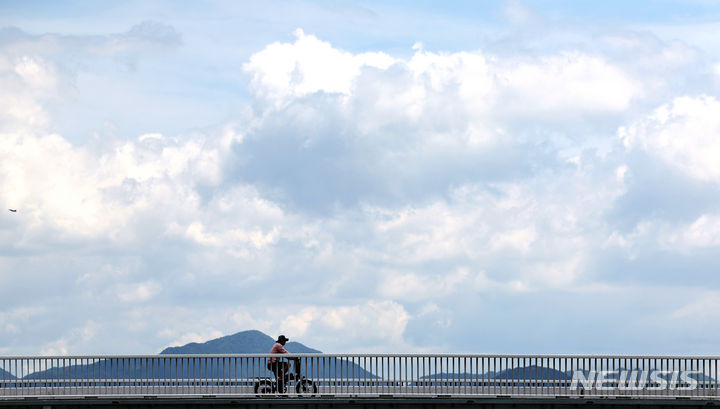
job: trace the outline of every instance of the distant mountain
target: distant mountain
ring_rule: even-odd
[[[522,367],[514,367],[495,372],[490,371],[482,374],[458,373],[440,373],[423,376],[419,379],[436,380],[443,380],[447,379],[460,380],[468,380],[477,379],[502,381],[507,380],[517,381],[518,380],[569,381],[573,379],[573,371],[560,371],[553,368],[533,365]],[[657,369],[645,369],[645,374],[640,374],[637,369],[634,369],[634,375],[625,374],[626,380],[631,381],[634,379],[636,382],[644,376],[645,380],[649,379],[655,371],[660,371]],[[631,369],[618,368],[616,373],[609,372],[603,375],[606,380],[613,380],[622,379],[622,372],[631,371]],[[688,377],[700,381],[706,381],[715,382],[714,378],[700,374],[692,374]],[[670,380],[673,375],[661,373],[657,375],[660,378]],[[581,370],[585,378],[589,378],[590,374],[588,370]]]
[[[208,341],[204,343],[190,343],[183,346],[165,348],[160,355],[185,354],[267,354],[275,343],[275,339],[257,330],[248,330]],[[328,377],[332,374],[342,378],[350,377],[355,378],[376,378],[376,376],[356,364],[344,359],[332,358],[324,358],[319,361],[309,361],[316,362],[316,367],[302,368],[303,374],[324,377]],[[321,351],[311,348],[297,342],[290,341],[284,346],[290,353],[321,353]],[[259,373],[265,376],[269,375],[264,366],[264,359],[262,363],[258,362],[259,368],[255,366],[255,361],[250,361],[250,372]],[[245,363],[241,361],[235,362],[229,362],[228,370],[233,371],[236,364],[240,371],[245,371]]]
[[[126,358],[119,357],[99,360],[91,363],[52,368],[27,375],[25,379],[84,379],[100,377],[111,379],[121,378],[127,379],[207,378],[211,379],[230,378],[244,374],[252,376],[272,376],[266,367],[267,358],[237,358],[233,357],[213,358],[174,357],[171,355],[228,354],[268,354],[276,339],[259,331],[250,330],[211,340],[204,343],[191,343],[181,346],[165,348],[158,357]],[[356,364],[345,359],[325,357],[320,359],[308,360],[302,371],[304,375],[313,377],[366,378],[370,379],[377,377]],[[322,352],[297,342],[288,342],[285,346],[287,350],[293,353],[305,353],[318,354]]]
[[[160,354],[241,354],[268,353],[274,344],[276,339],[256,330],[249,330],[211,340],[204,343],[190,343],[182,346],[170,347],[164,349]],[[292,353],[321,353],[321,351],[307,347],[301,343],[290,341],[284,347]]]
[[[10,373],[2,369],[0,369],[0,380],[13,380],[17,378]]]
[[[464,373],[440,373],[423,376],[419,379],[427,379],[431,380],[435,379],[442,380],[447,379],[462,380],[482,379],[487,380],[491,379],[506,380],[532,379],[539,380],[568,380],[573,378],[569,373],[556,370],[551,368],[532,365],[524,367],[515,367],[495,372],[491,371],[482,374]]]

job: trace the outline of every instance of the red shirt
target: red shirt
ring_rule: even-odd
[[[281,344],[276,342],[273,346],[270,351],[270,354],[287,354],[289,353]],[[270,358],[269,362],[275,362],[279,360],[279,358]]]

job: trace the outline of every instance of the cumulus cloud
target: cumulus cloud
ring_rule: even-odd
[[[349,94],[351,86],[363,67],[387,68],[395,61],[386,53],[367,53],[355,55],[338,49],[312,35],[307,35],[299,28],[295,33],[297,39],[294,44],[280,43],[270,44],[263,50],[253,55],[243,68],[252,76],[251,83],[258,95],[266,98],[278,106],[286,104],[288,100],[318,92]]]
[[[698,189],[715,189],[720,172],[716,165],[717,101],[712,97],[681,97],[655,104],[660,74],[640,75],[653,67],[634,67],[602,47],[572,47],[525,54],[471,50],[444,52],[417,47],[406,57],[379,51],[351,52],[297,29],[294,42],[273,42],[249,57],[241,70],[247,75],[249,107],[230,122],[216,127],[177,134],[154,128],[132,135],[109,135],[83,144],[57,132],[46,98],[65,98],[63,64],[46,46],[52,39],[67,49],[93,50],[96,59],[181,44],[181,36],[171,27],[146,22],[124,33],[84,39],[14,33],[31,48],[3,47],[0,71],[0,117],[4,118],[0,141],[0,199],[20,212],[0,220],[3,237],[0,282],[8,288],[0,324],[19,346],[28,310],[46,336],[32,347],[47,353],[78,353],[97,343],[102,352],[156,352],[168,345],[204,340],[252,327],[271,334],[282,333],[328,352],[454,349],[451,338],[465,339],[491,329],[510,346],[527,335],[503,330],[509,317],[531,326],[534,320],[562,329],[557,318],[539,315],[547,304],[583,320],[576,308],[584,293],[599,303],[606,296],[628,303],[632,297],[610,284],[622,274],[641,281],[648,275],[627,272],[668,248],[713,249],[719,245],[717,210],[691,208],[682,222],[658,212],[639,216],[620,228],[614,221],[631,213],[643,166],[637,152],[699,182]],[[677,69],[696,57],[681,44],[658,44],[649,53]],[[605,47],[634,49],[653,39],[626,35],[601,39]],[[18,295],[38,278],[49,285],[39,290],[44,308],[25,310],[36,303]],[[538,18],[516,4],[508,10],[519,24]],[[595,315],[600,329],[608,332],[613,324]],[[18,267],[29,273],[20,278],[11,274]],[[661,106],[648,116],[645,105]],[[70,301],[56,294],[75,294]]]
[[[548,61],[527,62],[498,82],[497,62],[481,53],[438,54],[420,50],[405,62],[380,53],[351,54],[299,31],[294,44],[273,44],[251,58],[247,66],[256,97],[273,102],[238,132],[230,129],[177,137],[155,132],[93,146],[74,145],[58,134],[11,134],[2,141],[3,199],[19,206],[28,217],[15,227],[25,238],[14,247],[22,249],[71,240],[82,246],[90,240],[106,243],[127,255],[150,240],[183,242],[185,267],[176,262],[146,279],[141,273],[154,268],[142,252],[128,269],[112,264],[80,273],[74,281],[88,300],[114,293],[119,304],[139,304],[166,299],[194,287],[224,295],[217,299],[229,300],[231,289],[262,288],[293,261],[310,267],[298,288],[332,297],[348,297],[362,287],[368,292],[354,305],[320,307],[303,305],[310,300],[303,294],[291,295],[298,312],[279,323],[301,334],[356,331],[359,344],[399,343],[410,315],[396,300],[418,301],[488,290],[515,292],[547,286],[572,286],[582,273],[582,256],[589,248],[576,223],[603,210],[623,188],[613,173],[585,194],[595,202],[563,203],[558,199],[588,185],[584,178],[596,178],[578,163],[543,176],[524,175],[530,181],[483,185],[483,173],[506,172],[504,166],[484,168],[483,161],[505,150],[514,150],[530,167],[537,159],[525,156],[522,144],[486,122],[501,99],[497,94],[517,91],[530,85],[506,81],[546,65]],[[427,199],[413,205],[406,187],[429,177],[453,157],[459,157],[460,167],[449,171],[421,194]],[[305,191],[318,182],[317,200],[341,205],[330,219],[298,204],[297,192]],[[594,81],[592,71],[574,65],[603,63],[577,56],[550,60]],[[319,189],[334,179],[339,184],[366,184],[351,201],[342,200],[343,189]],[[175,342],[193,338],[200,328],[162,332]],[[455,274],[433,274],[432,263],[446,263]],[[294,135],[279,134],[278,124],[296,123]],[[510,255],[520,259],[501,270],[494,264]],[[222,291],[212,286],[232,279],[242,280]],[[328,76],[323,60],[331,61],[339,76]],[[570,93],[567,100],[549,109],[579,104]],[[379,153],[377,170],[364,165]],[[255,303],[266,299],[260,291],[248,299]],[[366,338],[372,327],[382,324],[377,336]],[[379,261],[387,265],[376,273],[369,268]],[[131,320],[137,331],[148,327],[139,320]],[[387,101],[382,87],[395,86]],[[567,259],[562,254],[570,248],[577,254]],[[362,232],[364,243],[347,230]],[[298,149],[279,157],[278,149]],[[367,282],[368,274],[378,282],[379,287]],[[281,255],[288,261],[269,262]],[[543,192],[531,186],[544,183]],[[443,105],[451,111],[434,112]],[[229,262],[239,263],[235,272]]]
[[[471,272],[466,268],[461,268],[452,272],[445,272],[437,275],[410,273],[389,273],[378,284],[378,293],[390,298],[400,300],[423,301],[434,299],[443,299],[469,293],[479,295],[490,291],[505,292],[523,291],[527,288],[521,281],[503,282],[498,282],[491,280],[482,272]],[[420,315],[436,312],[438,308],[436,304],[430,304],[430,310],[426,304]]]
[[[20,332],[19,322],[21,321],[25,322],[42,312],[43,308],[41,307],[20,307],[5,311],[0,311],[0,327],[6,334],[16,334]]]
[[[628,108],[632,99],[640,94],[642,85],[620,68],[607,61],[602,57],[575,52],[551,57],[544,57],[534,61],[511,62],[504,70],[498,69],[495,75],[499,76],[504,90],[509,96],[509,104],[513,107],[511,111],[516,114],[526,112],[535,116],[556,115],[562,113],[563,117],[569,113],[583,115],[598,115],[608,112],[618,112]]]
[[[409,59],[394,58],[378,64],[371,63],[367,53],[354,54],[337,49],[313,36],[298,32],[294,43],[275,43],[254,55],[244,69],[250,75],[256,100],[269,102],[257,106],[257,119],[241,143],[235,147],[239,159],[235,169],[239,178],[288,196],[282,198],[304,209],[330,210],[335,205],[361,205],[363,201],[397,201],[423,199],[447,192],[449,187],[468,183],[507,180],[528,177],[537,166],[562,166],[562,161],[544,139],[522,123],[533,120],[543,124],[559,119],[580,122],[584,119],[623,114],[633,99],[642,94],[643,84],[602,56],[575,51],[540,57],[501,57],[480,51],[447,53],[431,52],[417,49]],[[342,66],[342,79],[327,75],[316,65],[321,59],[326,66]]]
[[[157,283],[153,281],[144,282],[135,284],[122,284],[115,289],[115,292],[120,300],[124,302],[140,302],[149,300],[161,290],[161,286]]]
[[[61,136],[53,134],[39,136],[12,134],[4,137],[0,143],[0,154],[2,158],[3,200],[21,209],[26,216],[27,232],[32,232],[34,227],[53,227],[72,236],[104,237],[124,236],[123,231],[132,218],[146,212],[156,212],[164,200],[174,202],[180,207],[199,200],[198,195],[184,183],[212,182],[217,176],[216,151],[202,149],[202,140],[160,143],[147,139],[135,142],[129,141],[113,147],[97,156],[89,147],[76,147]]]
[[[57,95],[60,76],[54,63],[37,56],[13,56],[2,53],[0,57],[0,103],[4,107],[0,111],[0,132],[19,129],[39,129],[49,121],[43,103]]]
[[[521,58],[495,56],[481,51],[448,53],[435,53],[418,48],[409,60],[393,58],[383,53],[348,53],[298,29],[295,43],[274,43],[252,56],[243,69],[252,77],[253,89],[257,96],[269,100],[274,108],[285,107],[291,100],[317,93],[338,94],[344,97],[336,102],[362,109],[376,109],[378,114],[387,111],[401,115],[400,119],[416,121],[429,114],[436,120],[433,110],[449,103],[460,112],[462,121],[471,121],[467,114],[485,114],[498,111],[513,115],[531,115],[536,117],[559,114],[568,110],[580,115],[596,115],[626,109],[633,98],[641,95],[643,83],[601,56],[576,51],[550,56]],[[385,92],[381,95],[368,94],[367,86],[371,92]],[[362,98],[373,98],[369,106]]]
[[[86,348],[93,343],[101,327],[95,322],[89,320],[80,327],[70,329],[70,331],[60,338],[43,345],[39,352],[40,355],[55,356],[68,355],[71,351]]]
[[[662,239],[662,243],[669,249],[673,249],[676,251],[688,251],[697,249],[716,248],[720,247],[720,215],[716,214],[704,214],[690,224],[675,226],[668,228]]]
[[[620,127],[619,135],[627,148],[642,149],[674,166],[693,177],[703,180],[716,182],[720,181],[720,163],[717,159],[720,155],[720,103],[714,97],[708,96],[690,97],[684,96],[673,99],[672,103],[663,105],[655,110],[653,114],[626,127]]]
[[[213,339],[228,335],[218,330],[205,330],[202,334],[193,332],[185,333],[169,342],[167,346],[181,346],[190,343],[203,343]],[[159,335],[165,337],[172,332],[166,331],[162,331]]]
[[[402,305],[392,301],[369,300],[365,303],[357,305],[348,305],[317,307],[307,307],[290,314],[280,323],[280,327],[301,337],[311,334],[321,343],[332,344],[331,340],[339,334],[357,344],[364,344],[364,348],[371,350],[381,345],[399,347],[403,345],[403,335],[410,316]],[[338,344],[335,351],[343,346]]]

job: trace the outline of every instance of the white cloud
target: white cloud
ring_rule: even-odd
[[[20,58],[15,65],[14,70],[21,78],[24,83],[28,85],[30,89],[39,91],[40,92],[46,92],[55,88],[57,81],[57,77],[52,66],[39,59],[27,56]]]
[[[251,75],[255,96],[271,101],[271,109],[285,108],[289,102],[317,92],[343,95],[333,103],[345,106],[341,113],[358,116],[347,120],[360,120],[359,126],[365,134],[370,134],[398,121],[420,122],[438,130],[444,124],[453,124],[449,134],[442,137],[461,137],[467,144],[487,139],[497,123],[497,115],[555,120],[569,115],[596,116],[625,111],[633,99],[642,95],[643,83],[601,56],[574,51],[545,56],[523,58],[494,56],[480,51],[447,53],[428,52],[417,46],[410,60],[395,59],[381,53],[348,53],[299,30],[295,43],[273,43],[251,57],[243,69]]]
[[[535,263],[529,267],[529,275],[535,280],[543,284],[552,288],[557,287],[561,288],[570,286],[576,283],[584,271],[583,258],[585,254],[571,255],[562,259],[556,257],[553,261],[547,262],[541,262]]]
[[[643,242],[649,237],[660,237],[658,231],[661,227],[657,220],[643,220],[635,225],[632,231],[625,233],[614,231],[610,233],[605,242],[604,245],[610,247],[615,246],[624,249],[628,252],[630,259],[634,259],[636,256],[635,251],[637,246]]]
[[[0,134],[9,130],[33,131],[45,127],[48,122],[48,115],[44,106],[47,101],[57,97],[60,77],[54,64],[39,57],[24,55],[14,57],[0,52]]]
[[[530,250],[532,244],[536,239],[537,235],[534,227],[530,227],[526,228],[521,228],[505,232],[501,232],[495,235],[491,240],[493,249],[500,250],[507,248],[518,250],[522,252],[526,252]]]
[[[710,291],[695,297],[695,299],[670,313],[669,318],[674,321],[687,323],[688,321],[706,324],[720,319],[720,293],[714,291]]]
[[[110,147],[99,154],[89,147],[73,145],[59,135],[34,136],[9,134],[0,140],[0,183],[3,187],[0,196],[4,202],[21,210],[24,226],[37,235],[44,234],[46,228],[56,229],[72,237],[107,237],[122,241],[133,239],[133,230],[128,228],[149,213],[156,214],[160,220],[166,220],[168,232],[185,235],[203,242],[198,235],[203,229],[196,218],[201,204],[194,186],[198,184],[215,185],[221,181],[222,158],[228,154],[215,145],[216,139],[206,136],[181,140],[143,135],[138,142],[128,141],[116,147]],[[256,212],[263,219],[282,217],[282,212],[251,188],[239,187],[217,197],[213,205],[225,215],[235,211]],[[233,225],[226,225],[223,239],[233,239],[247,241],[259,246],[272,240],[273,225],[267,231],[263,229],[233,229]]]
[[[124,302],[129,303],[143,302],[151,299],[163,289],[159,283],[152,281],[147,281],[142,283],[130,284],[121,284],[116,287],[115,291],[119,299]]]
[[[596,115],[608,112],[618,112],[628,108],[632,98],[639,96],[641,92],[641,84],[631,77],[619,67],[613,65],[601,57],[577,52],[572,52],[554,56],[543,57],[536,60],[500,63],[495,71],[505,92],[509,94],[511,105],[508,110],[515,114],[522,113],[537,115],[566,115],[570,112]]]
[[[511,292],[543,288],[573,288],[579,284],[585,271],[587,256],[593,253],[597,241],[602,241],[607,228],[601,220],[601,216],[625,190],[622,180],[618,180],[611,168],[599,179],[581,167],[581,171],[556,174],[524,183],[496,185],[487,190],[476,186],[465,186],[454,191],[450,200],[438,200],[422,206],[410,206],[400,209],[366,208],[366,212],[376,230],[373,246],[363,251],[363,257],[381,260],[399,268],[382,280],[389,285],[379,285],[385,295],[402,298],[435,297],[452,294],[455,288],[481,290],[488,288]],[[464,269],[442,274],[421,273],[424,264],[451,260],[470,267],[470,271],[483,271],[470,274]],[[508,259],[517,260],[512,267],[505,265]],[[532,186],[544,186],[540,192]]]
[[[257,329],[271,336],[285,334],[295,341],[331,353],[371,350],[377,350],[382,345],[393,345],[399,348],[406,343],[403,337],[406,325],[412,317],[401,304],[393,301],[371,299],[365,301],[338,303],[332,305],[280,303],[268,299],[265,305],[241,305],[230,307],[216,305],[199,307],[177,306],[166,306],[149,304],[122,311],[118,318],[128,333],[133,334],[150,333],[154,338],[158,351],[166,346],[184,345],[189,342],[203,342],[242,330]],[[341,337],[344,343],[336,342]]]
[[[540,19],[540,17],[537,12],[526,5],[519,1],[507,1],[503,10],[505,15],[512,23],[517,24],[527,24]]]
[[[482,272],[471,272],[466,268],[460,268],[455,271],[434,275],[428,274],[387,272],[377,285],[377,293],[386,297],[399,300],[420,301],[431,299],[445,299],[455,297],[464,297],[468,293],[480,294],[493,291],[508,292],[521,291],[525,289],[524,285],[519,281],[504,283],[491,280]]]
[[[203,343],[208,341],[214,339],[224,336],[229,335],[218,330],[205,330],[201,333],[197,333],[193,332],[183,334],[169,342],[167,346],[181,346],[190,343]],[[167,331],[161,331],[158,335],[162,337],[167,337],[173,332]]]
[[[144,142],[146,140],[163,140],[164,138],[162,134],[158,133],[147,133],[149,134],[144,134],[138,137],[138,141],[140,142]]]
[[[295,313],[290,313],[280,324],[280,328],[287,333],[297,334],[298,337],[308,336],[320,344],[334,345],[338,348],[353,346],[357,349],[371,347],[375,345],[390,345],[401,346],[403,342],[403,336],[406,325],[411,317],[401,304],[392,301],[370,300],[362,304],[331,306],[314,306],[297,309]],[[346,342],[345,346],[331,339],[341,336]],[[342,352],[336,350],[327,352]]]
[[[150,345],[149,353],[158,353],[163,349],[170,346],[178,346],[193,342],[201,343],[240,331],[251,329],[257,329],[267,333],[274,333],[280,316],[276,310],[271,314],[263,308],[244,305],[233,306],[213,305],[196,306],[185,303],[181,305],[168,305],[157,303],[146,303],[141,305],[137,304],[130,309],[124,308],[118,317],[118,324],[131,335],[132,344],[124,346],[116,346],[131,353],[134,348]],[[147,341],[137,340],[138,335],[149,337]],[[107,338],[103,342],[114,345],[114,340]]]
[[[676,97],[672,103],[663,105],[655,110],[653,114],[628,126],[619,128],[618,134],[628,149],[640,149],[654,155],[691,176],[705,181],[720,182],[720,103],[716,98],[709,96],[689,97]]]
[[[19,307],[5,311],[0,311],[0,329],[7,334],[17,334],[21,332],[21,328],[32,318],[46,312],[44,308],[36,306],[34,307]]]
[[[168,345],[198,342],[252,327],[270,334],[288,333],[292,338],[330,352],[416,350],[435,346],[407,339],[410,326],[438,329],[438,344],[455,347],[446,334],[486,332],[458,319],[459,306],[505,308],[501,298],[521,306],[533,297],[603,292],[607,287],[600,253],[618,247],[628,252],[617,264],[627,263],[644,244],[711,249],[719,245],[717,216],[707,211],[685,226],[651,218],[624,230],[609,226],[608,217],[630,186],[637,166],[621,148],[596,153],[586,149],[587,139],[600,138],[609,146],[618,139],[610,132],[646,98],[657,77],[639,75],[620,59],[581,45],[522,54],[484,51],[432,52],[419,45],[406,59],[379,52],[349,52],[298,30],[294,43],[271,43],[242,66],[250,79],[250,103],[238,118],[210,130],[176,133],[154,127],[129,136],[99,136],[86,144],[51,131],[58,125],[43,93],[70,98],[58,90],[66,82],[54,59],[42,58],[43,52],[0,57],[0,96],[0,116],[4,118],[0,140],[0,200],[20,209],[18,214],[1,219],[4,257],[0,259],[3,284],[24,285],[38,277],[64,286],[62,292],[45,284],[35,300],[13,296],[13,302],[43,305],[43,314],[64,325],[38,322],[38,327],[52,335],[21,348],[55,353],[110,352],[154,352]],[[678,98],[648,118],[633,121],[619,133],[630,148],[646,150],[701,180],[718,180],[714,98]],[[150,25],[138,28],[128,38],[100,39],[96,53],[118,57],[147,41],[177,44],[174,31]],[[27,322],[11,310],[0,314],[0,326],[17,346]],[[660,48],[661,60],[680,67],[691,58],[681,46],[669,51]],[[515,4],[515,19],[520,25],[535,17]],[[36,276],[16,277],[10,274],[19,266],[37,271]],[[577,119],[601,118],[576,129],[566,125]],[[52,296],[58,292],[78,294],[70,301]],[[282,286],[283,304],[278,306],[274,286]],[[688,135],[694,129],[705,129],[704,137]],[[623,46],[636,51],[644,41]],[[514,318],[512,310],[498,320]]]
[[[82,326],[75,328],[68,329],[62,337],[50,342],[45,343],[40,350],[40,356],[62,356],[71,354],[72,352],[81,350],[94,343],[98,334],[102,329],[101,325],[91,320],[84,322]]]
[[[702,248],[720,248],[720,215],[716,214],[704,214],[689,225],[679,226],[662,236],[662,242],[666,248],[678,251],[685,251]]]
[[[259,95],[269,99],[277,106],[282,106],[288,99],[300,97],[320,91],[330,93],[349,94],[354,80],[364,66],[371,67],[386,68],[393,63],[393,59],[385,53],[365,53],[356,55],[333,48],[329,43],[322,41],[311,35],[307,35],[299,28],[295,32],[296,42],[292,44],[282,43],[274,43],[267,46],[264,50],[253,55],[243,68],[247,72],[252,74],[252,83]]]
[[[32,229],[56,228],[73,236],[93,236],[117,233],[122,235],[121,229],[137,211],[147,211],[148,203],[171,199],[163,195],[176,194],[175,200],[192,201],[193,192],[185,191],[167,178],[175,176],[195,158],[194,152],[170,151],[165,155],[143,149],[137,149],[133,143],[127,143],[115,152],[98,157],[83,147],[76,148],[59,135],[49,135],[41,137],[8,135],[0,141],[0,166],[3,170],[1,182],[4,188],[0,194],[6,203],[11,203],[24,213],[26,226]],[[125,193],[121,197],[108,194],[114,190]],[[128,204],[129,197],[135,200]]]
[[[715,248],[720,248],[720,215],[713,213],[701,214],[697,219],[688,223],[682,221],[674,222],[655,217],[639,222],[631,231],[626,233],[612,232],[604,245],[609,246],[616,246],[625,250],[631,259],[635,259],[640,250],[648,251],[648,249],[660,249],[665,252],[683,255],[691,255],[700,250],[711,250]]]

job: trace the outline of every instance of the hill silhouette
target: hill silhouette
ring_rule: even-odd
[[[275,342],[275,339],[257,330],[248,330],[208,341],[203,343],[189,343],[185,345],[165,348],[160,354],[241,354],[268,353]],[[292,353],[321,353],[321,351],[311,348],[297,342],[290,341],[284,347]]]
[[[9,380],[13,380],[17,378],[10,373],[0,368],[0,380],[4,379]]]
[[[267,354],[275,343],[275,339],[257,330],[247,330],[201,343],[191,343],[181,346],[165,348],[160,355],[185,354]],[[322,361],[322,367],[308,368],[302,368],[302,373],[309,376],[311,371],[315,376],[327,377],[331,374],[340,373],[339,377],[361,377],[372,378],[377,377],[356,364],[345,359],[327,358]],[[323,352],[306,346],[301,343],[290,341],[284,347],[291,353],[321,353]],[[267,376],[270,372],[265,372],[264,365],[260,364],[259,372]],[[231,363],[231,365],[236,364],[242,369],[246,363],[242,362]],[[254,366],[253,371],[257,371]]]
[[[26,375],[24,379],[84,379],[93,378],[99,375],[111,379],[119,378],[130,379],[193,378],[207,378],[211,379],[228,378],[241,374],[252,374],[256,376],[272,376],[266,367],[266,358],[241,358],[231,357],[199,359],[193,357],[172,359],[171,355],[232,354],[268,354],[276,339],[256,330],[247,330],[201,343],[190,343],[185,345],[165,348],[160,354],[165,356],[134,358],[117,358],[101,359],[92,363],[51,368]],[[377,377],[358,365],[346,359],[325,357],[315,365],[308,368],[302,367],[302,374],[321,377],[335,376],[341,378]],[[285,346],[291,353],[309,353],[313,354],[322,352],[297,342],[288,342]]]

